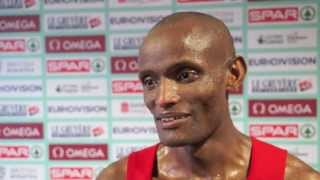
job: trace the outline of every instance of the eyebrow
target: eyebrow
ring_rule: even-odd
[[[166,72],[165,70],[164,74],[169,74],[174,71],[180,68],[187,67],[195,69],[200,71],[201,69],[201,67],[196,63],[192,62],[189,60],[182,59],[184,60],[179,60],[177,63],[173,64],[168,67],[166,67]],[[145,69],[147,70],[143,70],[138,73],[139,78],[141,79],[145,76],[149,74],[152,75],[152,74],[156,74],[156,72],[150,69]]]

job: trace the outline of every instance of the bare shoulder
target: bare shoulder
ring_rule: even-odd
[[[104,168],[98,176],[96,180],[125,180],[126,175],[127,157],[125,157],[109,165],[108,167]]]
[[[307,180],[319,180],[320,178],[320,173],[313,169],[308,165],[301,160],[294,156],[290,154],[288,154],[287,163],[286,162],[285,179],[288,180],[302,180],[300,179]]]

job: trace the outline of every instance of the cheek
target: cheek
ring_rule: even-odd
[[[144,103],[148,109],[152,112],[153,108],[154,110],[155,103],[154,99],[155,97],[154,93],[148,92],[144,92],[143,95]]]

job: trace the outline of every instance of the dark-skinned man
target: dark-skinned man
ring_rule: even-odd
[[[240,133],[233,124],[228,111],[228,91],[240,86],[246,73],[246,66],[242,57],[236,56],[232,38],[226,26],[219,20],[206,14],[191,12],[180,12],[169,16],[160,21],[146,36],[139,53],[139,77],[144,87],[144,102],[153,115],[160,140],[159,144],[134,153],[112,164],[100,173],[98,180],[216,180],[320,180],[320,174],[300,160],[283,150]]]

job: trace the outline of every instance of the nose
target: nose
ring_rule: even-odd
[[[160,85],[157,98],[156,99],[156,105],[157,105],[163,108],[167,108],[172,106],[176,104],[180,99],[180,97],[178,94],[178,85],[173,81],[175,80],[166,79],[162,79],[160,83]]]

